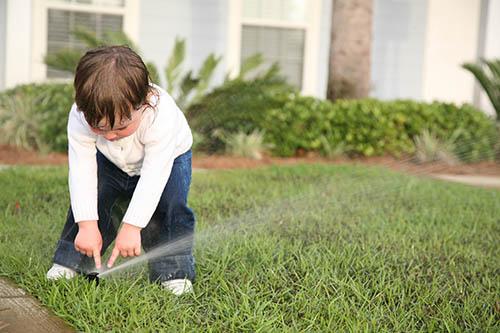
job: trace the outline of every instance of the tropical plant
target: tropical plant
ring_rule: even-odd
[[[452,165],[458,163],[458,159],[454,153],[455,147],[453,139],[450,139],[445,141],[439,138],[428,130],[426,128],[422,133],[414,138],[415,146],[415,158],[418,163],[434,162],[439,161]],[[452,136],[456,138],[456,135]]]
[[[194,104],[187,109],[186,114],[191,126],[206,138],[202,148],[208,152],[222,152],[225,148],[225,142],[216,133],[221,130],[228,134],[241,132],[246,133],[251,133],[262,128],[266,113],[271,109],[281,109],[287,100],[289,95],[297,92],[277,74],[274,66],[250,81],[237,78],[226,82],[203,97],[198,103]]]
[[[235,133],[228,133],[218,132],[219,136],[225,144],[226,152],[232,155],[236,156],[247,157],[258,160],[262,159],[264,153],[268,151],[272,146],[268,143],[264,143],[264,135],[263,131],[257,129],[248,134],[244,132],[240,131]]]
[[[96,34],[82,27],[77,27],[72,32],[73,36],[85,44],[85,48],[63,48],[52,54],[49,54],[45,56],[44,60],[47,65],[55,69],[62,70],[74,75],[78,62],[87,49],[95,48],[104,45],[127,45],[138,53],[140,54],[139,48],[137,46],[124,32],[115,32],[107,31],[103,33],[103,38],[98,38]]]
[[[166,89],[174,98],[181,109],[186,110],[191,106],[199,102],[208,91],[213,74],[215,70],[222,58],[211,54],[205,59],[198,72],[194,77],[192,69],[184,72],[183,73],[182,66],[185,59],[186,51],[185,40],[176,38],[174,47],[168,59],[166,69],[165,67]],[[239,73],[233,79],[228,72],[225,77],[224,83],[234,80],[247,80],[252,74],[254,78],[265,77],[274,77],[278,75],[279,71],[278,65],[274,64],[262,73],[256,70],[265,62],[261,54],[255,54],[245,59],[241,64]]]
[[[172,52],[167,61],[167,65],[165,69],[166,90],[172,95],[181,109],[187,108],[190,104],[195,102],[205,94],[209,86],[216,68],[220,62],[221,58],[211,54],[206,57],[197,74],[195,76],[192,70],[183,73],[182,67],[185,57],[185,40],[177,38],[174,45]],[[98,38],[96,34],[84,28],[80,27],[71,32],[74,36],[85,44],[85,48],[79,50],[73,49],[62,49],[45,57],[45,63],[50,67],[74,74],[78,61],[84,53],[85,49],[93,48],[104,45],[127,45],[140,55],[141,53],[137,45],[123,32],[105,32],[102,38]],[[152,81],[161,85],[161,81],[158,69],[153,62],[147,61],[145,63],[147,67]]]
[[[186,109],[190,104],[195,103],[206,93],[208,89],[215,70],[220,62],[222,58],[211,54],[205,58],[197,74],[193,76],[193,70],[183,72],[182,67],[186,53],[185,39],[176,38],[174,46],[170,55],[165,69],[166,89],[173,97],[181,109]]]
[[[488,96],[496,112],[497,120],[500,121],[500,59],[491,59],[493,60],[480,59],[480,61],[478,64],[470,63],[466,63],[461,66],[473,74],[480,84]]]
[[[0,109],[0,126],[2,134],[0,139],[2,143],[31,150],[40,150],[47,151],[46,146],[43,142],[42,136],[40,130],[40,124],[42,119],[42,115],[36,112],[36,106],[39,102],[39,98],[27,97],[16,95],[14,96],[6,96],[2,98]]]
[[[24,148],[48,151],[67,151],[67,137],[66,130],[69,111],[73,102],[73,88],[71,84],[55,83],[37,84],[20,85],[0,93],[0,139],[9,144]]]

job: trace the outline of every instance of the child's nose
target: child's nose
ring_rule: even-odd
[[[108,140],[113,140],[117,138],[117,135],[115,133],[112,132],[104,134],[104,138]]]

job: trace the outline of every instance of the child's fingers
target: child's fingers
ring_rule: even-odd
[[[136,247],[134,250],[134,254],[135,256],[139,256],[141,253],[141,249],[140,247]]]
[[[111,268],[116,260],[120,253],[120,251],[115,247],[113,250],[110,258],[107,265],[109,269],[110,268]]]
[[[100,253],[99,249],[95,248],[94,247],[93,254],[93,255],[95,263],[96,268],[99,269],[101,268],[101,260]]]

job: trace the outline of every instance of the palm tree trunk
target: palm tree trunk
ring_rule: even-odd
[[[370,73],[372,30],[373,0],[333,0],[331,28],[331,42],[327,99],[334,100],[340,98],[359,98],[368,97],[370,90]]]

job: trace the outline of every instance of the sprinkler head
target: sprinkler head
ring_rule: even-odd
[[[99,285],[99,273],[97,272],[91,272],[87,274],[85,274],[85,278],[90,282],[95,282],[96,286]]]

